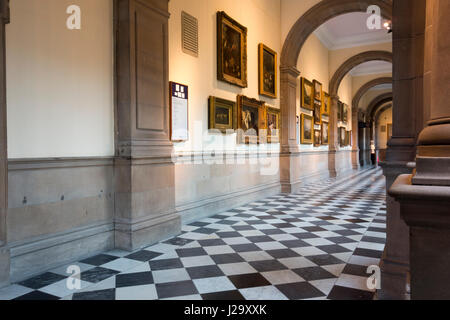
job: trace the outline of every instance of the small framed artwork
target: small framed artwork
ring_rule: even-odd
[[[321,118],[321,105],[316,102],[314,102],[314,124],[321,124],[322,119]]]
[[[314,91],[312,82],[311,82],[305,78],[301,78],[301,107],[305,109],[312,110],[313,110],[314,103],[313,105],[314,98],[313,96],[314,94],[313,90]]]
[[[349,109],[348,105],[344,103],[342,109],[342,121],[346,123],[347,121],[348,123],[348,113]]]
[[[236,102],[223,99],[211,96],[209,99],[209,129],[217,129],[224,133],[228,130],[236,129],[236,125],[237,121],[236,116]]]
[[[272,98],[277,98],[277,53],[263,44],[259,44],[259,94]]]
[[[174,142],[183,142],[189,140],[188,105],[188,86],[178,83],[174,82],[170,82],[169,85],[170,92],[169,96],[170,114],[170,140]]]
[[[324,121],[322,123],[321,133],[321,137],[322,145],[328,145],[329,143],[329,123]]]
[[[344,127],[340,127],[339,130],[339,142],[341,147],[345,147],[346,145],[346,128]]]
[[[280,142],[281,122],[281,110],[269,107],[268,107],[266,111],[267,117],[267,142],[270,143],[278,143]]]
[[[314,98],[320,105],[322,102],[322,84],[316,80],[313,81],[314,93]]]
[[[351,146],[351,135],[352,131],[346,131],[346,146]]]
[[[224,81],[237,86],[245,88],[248,86],[247,81],[247,28],[243,26],[226,14],[226,13],[222,11],[217,13],[217,76],[218,80]]]
[[[342,120],[343,118],[342,119],[343,112],[343,103],[340,101],[338,101],[337,117],[337,121],[344,121]]]
[[[265,102],[252,99],[242,95],[237,95],[237,100],[238,129],[240,129],[238,133],[238,144],[255,144],[259,143],[259,137],[260,129],[266,129],[266,117]]]
[[[314,130],[314,147],[318,147],[322,145],[321,138],[321,130]]]
[[[323,92],[322,112],[322,116],[323,115],[329,116],[330,115],[331,99],[330,95],[327,93]]]
[[[310,116],[302,113],[301,118],[301,144],[313,144],[313,129],[314,131],[313,117]]]

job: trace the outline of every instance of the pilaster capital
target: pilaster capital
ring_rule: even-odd
[[[289,76],[293,77],[297,79],[299,77],[301,73],[297,68],[293,66],[289,66],[281,65],[280,67],[280,71],[281,75],[286,74]]]
[[[334,101],[339,101],[340,97],[337,95],[333,94],[331,95],[330,96],[331,100]]]

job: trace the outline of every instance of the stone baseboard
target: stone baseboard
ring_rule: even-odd
[[[112,222],[104,224],[69,230],[61,234],[54,235],[38,238],[29,239],[20,243],[13,243],[9,244],[11,253],[11,282],[18,282],[51,269],[106,251],[110,250],[114,248],[114,230]]]
[[[185,204],[177,205],[177,211],[181,217],[182,223],[185,224],[223,212],[255,201],[267,197],[282,193],[280,182],[270,183],[271,184],[262,185],[248,189],[234,192],[223,195],[205,199],[201,199]]]
[[[179,215],[175,213],[168,214],[165,214],[142,221],[136,221],[132,222],[124,220],[116,221],[115,224],[115,247],[122,250],[133,251],[156,243],[160,241],[177,235],[181,233],[181,219]]]

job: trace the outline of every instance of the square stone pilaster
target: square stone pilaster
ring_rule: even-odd
[[[181,232],[181,220],[175,209],[175,181],[174,166],[171,157],[173,147],[170,141],[169,124],[168,49],[168,0],[115,0],[116,66],[116,81],[117,103],[116,122],[115,197],[115,246],[120,249],[133,250],[175,235]]]

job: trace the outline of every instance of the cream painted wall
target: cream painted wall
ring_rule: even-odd
[[[392,108],[390,108],[381,113],[376,124],[376,140],[377,146],[376,144],[377,149],[386,149],[388,140],[387,137],[387,126],[388,124],[392,124]],[[385,132],[382,132],[382,126],[385,126],[386,130]]]
[[[7,91],[8,117],[8,158],[76,157],[93,156],[110,156],[114,154],[113,77],[113,29],[112,14],[113,8],[111,0],[13,0],[11,4],[11,23],[6,27]],[[66,7],[74,3],[81,7],[82,21],[81,30],[67,30],[66,25]]]
[[[169,48],[170,80],[188,85],[190,90],[189,111],[189,118],[190,140],[185,143],[175,143],[176,151],[200,151],[202,144],[217,144],[225,138],[228,145],[235,146],[236,136],[232,135],[226,137],[209,135],[202,141],[201,136],[208,128],[208,96],[214,96],[234,101],[236,101],[236,94],[243,94],[249,97],[265,101],[270,106],[279,107],[279,98],[273,99],[258,95],[258,44],[263,43],[274,50],[279,54],[281,50],[280,29],[280,0],[229,0],[225,1],[215,0],[171,0],[168,5],[171,16],[169,23]],[[217,80],[217,70],[216,17],[217,11],[224,11],[248,29],[247,57],[248,87],[243,89]],[[181,39],[181,15],[182,9],[198,19],[199,27],[199,58],[193,57],[182,52]],[[279,94],[279,80],[278,82],[278,96]]]

